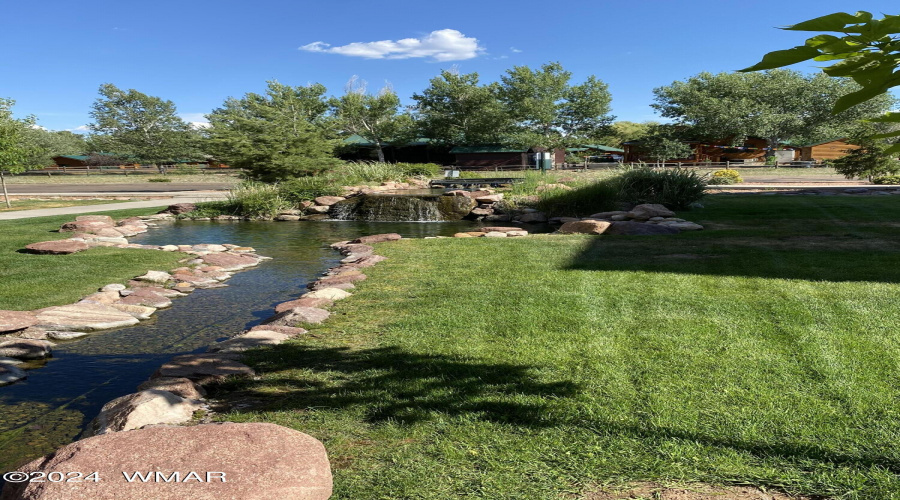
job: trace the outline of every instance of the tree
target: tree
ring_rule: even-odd
[[[868,127],[861,128],[851,139],[851,143],[859,146],[859,148],[847,150],[846,155],[833,161],[832,164],[836,171],[849,179],[856,177],[862,178],[864,177],[871,181],[875,177],[883,175],[894,174],[900,171],[900,162],[889,152],[890,144],[886,141],[874,138],[875,132],[870,124]]]
[[[851,78],[858,86],[854,91],[843,96],[833,104],[833,113],[838,114],[862,103],[881,98],[892,88],[900,85],[900,15],[888,15],[876,20],[870,12],[860,11],[853,15],[842,12],[827,15],[782,28],[786,30],[822,32],[844,34],[840,37],[829,34],[820,34],[807,39],[804,45],[767,53],[759,63],[741,71],[745,72],[780,68],[808,60],[837,62],[822,69],[823,73],[832,77]],[[871,122],[900,123],[900,112],[892,112],[876,118],[870,118]],[[900,137],[900,129],[870,136],[874,139]],[[900,153],[900,142],[887,149],[891,153]]]
[[[639,140],[641,141],[639,149],[651,158],[655,159],[658,165],[664,163],[666,160],[676,158],[684,158],[692,154],[690,146],[681,138],[677,130],[670,125],[663,125],[659,124],[649,128],[646,134]]]
[[[525,66],[516,66],[501,77],[499,96],[509,115],[514,121],[517,129],[513,141],[523,146],[538,146],[550,149],[574,144],[581,140],[599,137],[613,118],[609,115],[611,98],[607,85],[592,75],[581,85],[570,85],[571,72],[565,71],[561,64],[555,62],[542,65],[539,71]]]
[[[92,142],[106,151],[144,163],[156,164],[164,172],[163,166],[175,160],[195,159],[200,157],[196,142],[198,137],[195,131],[183,120],[177,116],[174,102],[147,95],[132,89],[124,91],[111,84],[102,84],[99,91],[101,97],[96,100],[92,107],[91,116],[95,122],[89,126],[94,134]]]
[[[670,85],[655,89],[655,108],[665,117],[674,119],[681,124],[691,125],[697,133],[710,139],[728,139],[739,142],[750,136],[764,138],[767,142],[767,156],[774,156],[774,149],[788,139],[812,142],[836,136],[845,136],[855,127],[859,119],[876,116],[891,107],[892,99],[886,95],[835,114],[830,111],[838,100],[860,88],[854,82],[820,75],[808,76],[790,70],[774,70],[761,73],[702,73],[685,81],[677,81]]]
[[[232,166],[247,170],[252,177],[262,180],[275,181],[310,175],[333,166],[336,161],[332,155],[335,145],[331,120],[327,116],[329,106],[325,97],[326,89],[322,84],[294,87],[269,80],[265,94],[248,93],[240,99],[228,98],[220,108],[207,115],[210,125],[204,132],[206,149],[218,159]]]
[[[38,166],[52,165],[54,156],[65,155],[80,155],[86,152],[88,147],[83,136],[67,131],[50,131],[34,125],[25,130],[23,134],[23,141],[27,144],[31,154],[28,160],[28,164]]]
[[[25,141],[25,135],[28,129],[34,126],[35,118],[30,116],[24,119],[15,119],[12,114],[12,106],[16,103],[12,99],[0,98],[0,182],[7,208],[11,208],[11,203],[8,194],[5,181],[5,172],[20,173],[36,166],[29,160],[40,153]]]
[[[478,73],[460,74],[455,71],[442,71],[440,76],[431,79],[429,87],[420,94],[414,94],[413,99],[417,103],[416,108],[418,128],[421,135],[443,145],[470,145],[502,143],[509,131],[511,123],[498,97],[499,85],[495,83],[487,85],[479,85],[479,77]]]
[[[405,114],[399,114],[400,100],[396,93],[387,85],[376,94],[367,94],[365,82],[354,77],[347,83],[345,95],[332,100],[332,108],[339,127],[346,133],[356,134],[373,143],[380,162],[385,162],[383,147],[389,142],[400,143],[410,140],[414,132],[412,116]]]
[[[610,125],[607,132],[598,138],[599,142],[604,145],[617,147],[626,142],[640,140],[649,134],[655,125],[659,125],[659,122],[648,121],[639,123],[628,121],[616,121]]]

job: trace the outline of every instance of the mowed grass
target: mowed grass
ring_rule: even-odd
[[[112,200],[108,199],[100,200],[70,200],[64,199],[42,200],[29,199],[21,200],[11,199],[11,208],[7,208],[5,202],[0,201],[0,212],[53,208],[76,206],[84,206],[100,204],[117,203],[123,202],[126,200]]]
[[[0,309],[15,310],[29,310],[74,302],[109,283],[122,283],[149,270],[167,270],[177,267],[177,262],[185,254],[145,250],[101,247],[70,255],[37,255],[20,252],[29,243],[65,238],[65,234],[56,232],[60,225],[74,219],[74,215],[0,221]],[[148,209],[107,212],[101,213],[117,219],[131,216],[148,214]]]
[[[325,442],[335,477],[335,499],[433,498],[577,498],[599,485],[642,481],[747,484],[794,493],[853,499],[900,498],[900,249],[900,197],[725,196],[708,197],[705,208],[679,215],[708,225],[708,231],[653,237],[536,236],[518,239],[406,240],[377,246],[390,259],[369,270],[351,298],[338,303],[330,320],[296,341],[250,353],[246,359],[263,374],[259,380],[229,381],[214,397],[250,405],[220,416],[227,420],[275,422],[309,434]]]

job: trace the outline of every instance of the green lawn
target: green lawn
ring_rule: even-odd
[[[369,270],[352,297],[335,305],[333,318],[302,339],[248,355],[262,379],[228,382],[213,396],[251,405],[221,416],[233,421],[267,421],[293,427],[324,441],[335,473],[335,499],[425,498],[576,498],[597,485],[643,480],[757,485],[791,492],[853,499],[900,498],[900,231],[900,197],[715,196],[705,200],[706,208],[680,215],[707,225],[707,231],[660,237],[538,236],[520,239],[406,240],[377,247],[389,260]]]
[[[0,221],[0,309],[26,310],[71,303],[109,283],[122,283],[151,269],[170,269],[176,267],[179,259],[184,258],[184,254],[137,249],[95,248],[72,255],[36,255],[19,252],[29,243],[63,238],[64,234],[55,232],[61,224],[74,219],[73,215]],[[148,214],[148,209],[108,212],[101,213],[118,219],[130,216]]]
[[[0,212],[53,208],[76,206],[83,206],[100,204],[117,203],[123,202],[126,200],[114,200],[110,199],[96,200],[72,200],[66,199],[38,200],[32,199],[20,200],[12,199],[11,203],[12,207],[8,209],[4,201],[0,201]]]

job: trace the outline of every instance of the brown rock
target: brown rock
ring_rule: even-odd
[[[115,221],[112,217],[104,215],[83,215],[79,216],[76,216],[75,221],[78,222],[99,222],[110,225],[115,225]]]
[[[352,255],[360,257],[368,256],[373,254],[374,250],[373,246],[362,244],[347,244],[339,248],[340,253],[348,256]]]
[[[378,255],[370,255],[372,256],[363,257],[344,264],[345,265],[341,267],[347,267],[364,268],[374,266],[374,265],[387,259],[386,257]]]
[[[364,244],[379,243],[381,242],[394,241],[402,239],[402,236],[396,233],[388,233],[384,234],[380,234],[364,236],[351,241],[351,243]]]
[[[623,211],[609,211],[607,212],[603,212],[597,213],[590,215],[590,218],[595,219],[608,219],[613,216],[624,215],[629,212]]]
[[[190,421],[193,417],[193,413],[201,408],[198,401],[184,398],[166,390],[148,389],[114,399],[103,406],[99,414],[89,426],[89,432],[93,435],[100,435],[109,433],[139,429],[148,425],[171,424],[178,424]]]
[[[265,330],[261,329],[247,332],[228,340],[210,346],[209,352],[226,352],[230,353],[243,352],[250,349],[266,346],[277,345],[293,337],[293,335],[273,330]]]
[[[344,283],[326,284],[315,282],[308,285],[309,289],[315,291],[324,289],[329,288],[337,288],[343,290],[351,290],[356,288],[355,284],[350,282]]]
[[[43,254],[62,255],[75,253],[86,250],[91,247],[84,242],[69,240],[56,240],[34,243],[25,246],[25,249],[32,253]]]
[[[333,302],[327,299],[307,298],[302,298],[289,301],[276,305],[275,309],[276,313],[280,313],[299,307],[323,308],[332,306]]]
[[[239,362],[224,354],[191,354],[176,357],[161,366],[150,378],[154,379],[164,377],[182,377],[190,379],[202,385],[219,382],[230,376],[254,376],[255,372],[252,368]]]
[[[520,231],[524,228],[520,227],[507,227],[491,226],[483,227],[479,230],[484,233],[493,232],[499,232]]]
[[[466,232],[462,232],[460,233],[455,233],[453,236],[453,237],[458,238],[470,238],[474,236]]]
[[[43,340],[13,338],[15,339],[0,341],[0,357],[6,357],[20,359],[43,359],[51,356],[53,343]]]
[[[27,311],[22,311],[0,310],[0,333],[21,330],[37,324],[38,320],[34,313]]]
[[[224,252],[222,253],[215,253],[204,255],[201,258],[206,265],[217,266],[221,267],[224,271],[236,271],[257,265],[259,261],[255,258],[251,257],[246,254],[235,254]]]
[[[300,323],[315,324],[319,324],[327,320],[330,315],[329,311],[324,309],[309,307],[296,307],[280,313],[262,322],[263,325],[269,325],[294,326]]]
[[[114,224],[100,221],[75,221],[64,223],[61,227],[59,232],[82,232],[95,234],[99,231],[105,229],[111,229]],[[121,234],[117,233],[115,234],[119,235]]]
[[[259,331],[274,331],[286,334],[292,337],[308,333],[307,330],[299,327],[295,327],[276,325],[258,325],[253,327],[249,330],[250,332]]]
[[[206,391],[200,386],[189,379],[185,378],[167,377],[162,377],[144,382],[137,387],[138,391],[150,390],[153,389],[167,391],[183,398],[196,400],[203,399],[206,395]]]
[[[357,274],[348,274],[337,276],[331,276],[320,279],[308,285],[308,288],[311,288],[315,285],[334,285],[348,283],[352,283],[364,280],[368,278],[365,274],[359,273]]]
[[[155,292],[143,292],[144,289],[138,288],[133,294],[126,297],[121,298],[118,303],[128,305],[134,305],[160,309],[170,307],[172,304],[171,300]]]
[[[521,215],[517,218],[519,222],[528,223],[534,223],[547,222],[548,219],[547,215],[541,212],[531,212],[529,213],[525,213]]]
[[[664,206],[660,204],[642,204],[636,206],[627,214],[630,218],[640,220],[647,220],[653,217],[674,217],[675,213]]]
[[[137,324],[139,320],[132,315],[107,305],[96,303],[78,303],[69,305],[46,308],[37,313],[37,317],[41,325],[63,330],[84,331],[91,331],[115,328]]]
[[[333,205],[336,203],[345,199],[344,197],[336,196],[321,196],[314,199],[316,205],[329,206]]]
[[[305,210],[307,213],[323,215],[328,213],[331,207],[329,206],[317,205],[313,205],[306,208]]]
[[[566,222],[560,227],[559,232],[563,234],[592,234],[596,235],[603,234],[608,229],[611,224],[610,222],[596,220],[585,220],[583,221],[578,221]]]
[[[476,216],[486,216],[491,215],[494,213],[493,209],[489,208],[475,208],[471,210],[470,214]]]
[[[169,206],[164,210],[158,213],[167,213],[175,215],[178,215],[195,211],[196,209],[196,205],[192,203],[177,203]]]
[[[80,471],[96,471],[102,481],[9,483],[3,491],[0,500],[224,500],[229,499],[252,500],[325,500],[332,494],[332,477],[325,448],[319,441],[303,433],[274,424],[258,423],[226,423],[183,427],[161,426],[138,431],[109,433],[77,441],[20,468],[23,472]],[[180,482],[157,479],[127,481],[122,471],[158,472],[166,479],[176,472],[180,475]],[[184,479],[192,471],[196,471],[201,481]]]
[[[24,379],[27,378],[27,373],[23,370],[9,363],[0,363],[0,387],[11,384]]]
[[[607,228],[604,234],[613,235],[648,235],[675,234],[679,233],[678,229],[668,227],[655,224],[648,224],[639,222],[627,221],[615,221]]]
[[[503,198],[503,194],[491,194],[487,195],[480,196],[475,198],[478,203],[495,203],[501,201]]]

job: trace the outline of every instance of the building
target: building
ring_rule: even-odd
[[[861,146],[851,144],[847,142],[847,138],[838,138],[811,144],[804,145],[800,146],[800,160],[805,161],[810,161],[821,162],[824,160],[832,160],[840,158],[844,156],[851,150],[857,149]]]
[[[691,140],[683,141],[692,149],[692,154],[686,157],[666,159],[665,163],[725,162],[742,163],[755,163],[765,161],[767,149],[767,140],[752,137],[746,139],[741,145],[737,146],[730,145],[729,141],[709,141]],[[623,143],[625,162],[657,162],[656,158],[650,158],[641,148],[641,141],[631,141]],[[789,162],[798,159],[799,153],[799,147],[782,144],[776,149],[775,153],[779,162]]]
[[[479,145],[477,146],[458,146],[451,149],[450,153],[455,155],[455,165],[471,169],[488,169],[501,167],[516,168],[527,168],[536,166],[536,153],[546,151],[546,148],[537,147],[527,148],[522,148],[494,145]],[[555,149],[552,160],[555,166],[565,163],[566,150],[562,149]]]
[[[426,138],[419,138],[401,145],[388,142],[382,143],[382,148],[386,161],[391,162],[422,163],[435,163],[443,165],[452,163],[453,157],[448,151],[448,147],[432,144],[431,140]],[[358,161],[378,161],[376,146],[373,142],[355,134],[345,138],[338,152],[338,156],[343,160]]]
[[[586,144],[579,147],[567,148],[566,152],[582,158],[586,158],[588,162],[592,163],[613,162],[620,162],[624,160],[624,155],[625,151],[622,149],[601,145],[594,145]]]

